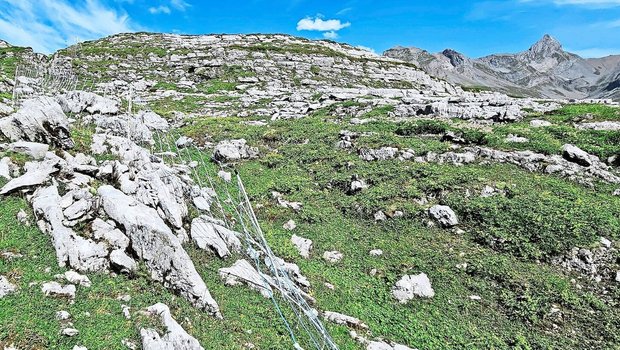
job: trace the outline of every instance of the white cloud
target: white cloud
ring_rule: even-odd
[[[159,14],[163,13],[166,14],[170,14],[171,12],[170,8],[169,7],[164,5],[161,5],[157,7],[151,7],[149,8],[149,12],[152,14]]]
[[[300,31],[304,30],[313,31],[337,31],[350,26],[352,24],[349,22],[344,22],[344,23],[337,19],[324,20],[318,16],[313,18],[309,17],[302,19],[297,23],[297,30]]]
[[[328,31],[323,33],[324,38],[329,39],[336,39],[338,38],[338,34],[334,31]]]
[[[354,9],[351,7],[347,7],[345,8],[344,8],[337,12],[336,15],[341,15],[345,14],[349,12]]]
[[[139,27],[133,24],[126,13],[108,6],[100,0],[84,0],[79,6],[67,0],[0,0],[0,36],[11,44],[23,46],[31,46],[35,51],[50,53],[73,42],[77,39],[93,39],[117,33],[138,31]]]
[[[192,6],[189,3],[183,0],[170,0],[170,5],[176,9],[180,11],[185,11],[188,7]]]

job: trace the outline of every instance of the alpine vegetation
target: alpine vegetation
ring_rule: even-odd
[[[382,56],[349,45],[280,35],[190,35],[138,33],[113,35],[43,55],[7,44],[0,51],[0,349],[467,349],[615,348],[620,341],[620,180],[620,109],[614,100],[577,100],[587,96],[550,95],[560,90],[547,84],[523,98],[505,94],[512,85],[498,83],[496,91],[469,88],[454,74],[432,76],[435,66],[418,67],[421,53],[397,48]],[[553,39],[547,38],[517,58],[548,61],[569,59],[586,64],[561,50]],[[616,97],[598,88],[591,97]],[[317,17],[302,23],[328,23]]]

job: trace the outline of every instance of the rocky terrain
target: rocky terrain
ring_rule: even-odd
[[[575,54],[564,51],[561,44],[549,35],[545,36],[526,51],[514,54],[496,54],[474,59],[450,49],[435,54],[416,48],[395,47],[386,51],[385,56],[403,60],[415,64],[431,75],[474,90],[484,89],[504,92],[516,96],[563,99],[605,99],[620,100],[620,55],[597,58],[584,59]]]
[[[313,41],[282,35],[231,35],[187,36],[141,33],[118,35],[69,47],[48,57],[6,44],[1,46],[0,177],[0,349],[317,349],[306,331],[309,325],[328,334],[327,349],[614,348],[620,341],[620,256],[616,246],[620,238],[620,109],[615,105],[510,97],[499,92],[473,92],[434,77],[406,62],[329,41]],[[288,304],[307,306],[301,318]]]

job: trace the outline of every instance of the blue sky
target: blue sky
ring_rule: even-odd
[[[395,45],[416,46],[435,52],[447,48],[452,48],[473,57],[500,52],[517,52],[527,48],[546,33],[556,37],[566,49],[586,57],[595,57],[620,53],[620,0],[434,0],[430,1],[410,0],[346,0],[342,1],[296,0],[238,0],[216,1],[182,0],[0,0],[0,38],[17,45],[30,46],[41,52],[51,52],[76,41],[98,38],[119,32],[142,31],[168,32],[188,34],[227,33],[285,33],[315,39],[327,38],[373,49],[379,53]]]

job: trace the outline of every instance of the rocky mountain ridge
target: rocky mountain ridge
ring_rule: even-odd
[[[497,54],[475,59],[467,57],[451,49],[447,49],[440,53],[432,54],[422,49],[398,47],[387,50],[383,55],[414,63],[431,75],[445,79],[453,83],[472,88],[497,90],[517,96],[530,96],[542,98],[573,99],[620,99],[618,84],[620,80],[620,55],[597,58],[584,59],[574,54],[564,51],[561,44],[551,36],[546,35],[527,50],[516,54]]]

